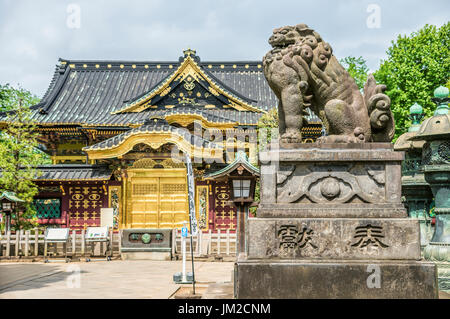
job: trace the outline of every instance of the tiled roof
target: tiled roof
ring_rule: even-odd
[[[146,94],[177,69],[184,58],[177,62],[133,61],[85,61],[60,59],[60,63],[56,68],[53,78],[48,89],[40,103],[32,107],[35,111],[33,117],[39,124],[45,124],[112,126],[128,126],[132,124],[140,124],[160,110],[147,109],[142,112],[111,114],[123,108],[124,104]],[[267,111],[278,104],[278,100],[270,88],[263,74],[261,62],[257,61],[223,62],[198,62],[199,67],[233,95],[250,102],[251,105],[263,111]],[[255,125],[262,113],[238,111],[234,109],[211,109],[203,111],[212,116],[219,117],[245,125]],[[309,120],[318,121],[317,117],[311,113]]]
[[[24,202],[24,201],[17,197],[15,193],[16,192],[12,192],[4,191],[0,196],[0,200],[6,199],[12,202]]]
[[[38,166],[37,170],[42,172],[42,175],[37,178],[36,181],[67,180],[75,181],[96,180],[109,180],[112,174],[111,170],[106,166],[101,165],[67,164],[54,164],[52,165],[46,165]]]
[[[37,122],[44,124],[85,124],[126,126],[130,124],[142,123],[149,115],[152,110],[136,113],[110,114],[121,108],[125,102],[148,92],[163,79],[176,69],[180,62],[141,62],[119,61],[73,61],[60,59],[61,65],[57,66],[54,76],[48,90],[39,104],[34,107],[36,111],[34,117]],[[270,89],[262,72],[261,62],[250,61],[248,62],[203,62],[199,64],[204,70],[223,83],[224,87],[232,89],[236,94],[256,102],[252,103],[259,109],[266,111],[277,105],[277,99]],[[246,116],[254,125],[261,114],[249,116],[243,112],[228,110],[231,118],[242,118],[243,122],[247,122]],[[44,114],[37,111],[45,110]]]
[[[241,165],[245,167],[248,171],[256,176],[260,176],[260,170],[249,162],[247,155],[242,151],[240,151],[236,153],[234,161],[225,167],[219,170],[215,171],[209,173],[204,175],[203,179],[214,179],[228,175],[231,172]]]

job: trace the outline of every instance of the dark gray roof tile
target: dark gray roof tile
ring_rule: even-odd
[[[67,180],[109,180],[112,174],[111,170],[107,166],[99,165],[71,164],[57,164],[55,165],[46,165],[38,166],[37,169],[42,172],[42,175],[35,179],[38,181]]]
[[[103,125],[129,126],[129,124],[141,124],[152,115],[156,115],[161,111],[149,109],[139,113],[131,113],[111,114],[111,112],[121,109],[126,101],[133,99],[148,92],[178,68],[180,62],[130,61],[72,61],[61,59],[66,64],[57,66],[50,85],[41,102],[35,108],[34,118],[38,123],[45,124],[56,123],[60,124]],[[278,100],[270,88],[264,76],[260,61],[241,61],[231,62],[199,62],[199,66],[214,78],[220,81],[219,85],[231,90],[231,94],[243,97],[253,105],[263,111],[267,111],[278,104]],[[209,118],[218,117],[215,121],[224,122],[231,121],[246,125],[255,125],[262,113],[250,112],[242,112],[232,109],[223,110],[213,109],[203,109],[202,114],[208,114]],[[311,113],[310,120],[319,121],[315,115]],[[43,114],[39,112],[40,107],[46,110],[48,114]],[[164,110],[167,114],[171,112],[177,112],[176,108],[169,110]]]

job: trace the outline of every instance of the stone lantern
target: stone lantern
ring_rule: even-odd
[[[409,140],[416,141],[426,141],[423,147],[422,158],[423,170],[425,179],[429,184],[432,190],[435,200],[436,225],[434,234],[430,242],[424,249],[424,257],[428,260],[443,262],[450,262],[450,116],[448,113],[449,89],[441,86],[434,91],[434,100],[438,105],[433,117],[425,120],[420,127],[416,135]]]
[[[402,134],[397,140],[394,146],[395,151],[405,151],[405,159],[402,164],[402,194],[405,199],[405,205],[408,211],[408,215],[412,218],[418,219],[420,227],[420,240],[422,249],[427,245],[432,234],[431,223],[428,213],[433,196],[429,185],[426,181],[424,175],[422,161],[422,149],[425,141],[412,141],[409,139],[415,136],[419,130],[421,121],[424,116],[423,107],[416,103],[409,108],[411,123],[407,133]]]

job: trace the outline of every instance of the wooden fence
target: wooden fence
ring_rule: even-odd
[[[210,230],[206,233],[199,232],[196,236],[193,236],[193,245],[194,257],[223,256],[236,256],[236,233],[232,232],[228,230],[224,231],[217,230],[217,232],[213,232]],[[172,234],[172,255],[181,254],[181,243],[182,239],[181,235],[181,231],[174,230]],[[187,252],[190,252],[190,238],[187,236],[186,243],[186,248]],[[190,258],[190,253],[187,254]]]
[[[15,233],[0,234],[0,258],[21,257],[34,257],[43,256],[46,249],[44,239],[44,235],[42,230],[35,229],[33,230],[19,231]],[[221,256],[236,256],[236,233],[228,231],[220,231],[214,232],[210,231],[206,233],[199,232],[193,239],[194,257]],[[68,256],[76,256],[83,257],[88,248],[91,252],[91,247],[85,247],[84,236],[84,229],[78,234],[74,229],[70,233],[68,244]],[[180,230],[175,229],[172,233],[172,252],[173,256],[181,253],[181,243],[182,239]],[[113,256],[120,256],[121,233],[113,233],[111,238],[113,251]],[[52,248],[48,248],[50,255],[64,255],[63,245],[61,243]],[[95,255],[99,255],[106,248],[102,242],[95,245]],[[190,252],[190,238],[188,237],[186,241],[186,246],[187,252]]]
[[[42,231],[36,229],[32,230],[20,231],[13,233],[9,232],[5,234],[0,234],[0,257],[32,257],[43,256],[47,248],[49,248],[48,254],[64,255],[63,244],[59,243],[52,248],[48,247],[45,247],[44,235]],[[75,230],[72,230],[69,235],[68,248],[67,246],[68,256],[84,256],[85,252],[91,252],[91,247],[85,247],[84,234],[84,230],[77,234]],[[120,255],[120,233],[112,233],[110,239],[112,243],[113,255]],[[95,255],[100,255],[106,248],[103,243],[96,243],[94,250]]]

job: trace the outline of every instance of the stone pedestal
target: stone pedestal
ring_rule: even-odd
[[[431,219],[428,214],[429,209],[433,197],[429,185],[425,183],[420,183],[419,177],[423,180],[423,173],[421,174],[417,174],[419,178],[417,178],[413,183],[407,183],[411,180],[405,182],[405,178],[402,178],[402,193],[405,197],[408,208],[408,213],[410,218],[417,219],[419,222],[420,227],[421,249],[428,245],[433,231],[431,224]]]
[[[122,231],[121,246],[121,260],[171,260],[172,254],[171,255],[172,247],[171,245],[172,241],[172,229],[125,229]]]
[[[415,261],[347,261],[329,260],[272,262],[247,260],[238,262],[236,269],[237,284],[235,288],[238,298],[247,299],[271,298],[278,299],[305,299],[348,298],[437,298],[436,268],[434,264]]]
[[[406,210],[401,202],[401,164],[403,153],[393,151],[391,144],[367,143],[363,144],[300,144],[288,149],[274,150],[260,154],[261,170],[261,199],[257,217],[248,219],[247,242],[247,254],[239,257],[235,266],[235,294],[237,298],[437,298],[436,268],[434,264],[421,261],[419,221],[407,218]]]
[[[424,250],[424,255],[427,260],[442,262],[450,262],[450,179],[450,164],[442,165],[426,165],[424,169],[425,171],[425,178],[430,184],[435,200],[436,205],[435,208],[436,217],[435,232],[431,240]],[[448,150],[449,142],[445,141]],[[430,143],[433,145],[434,142]]]

